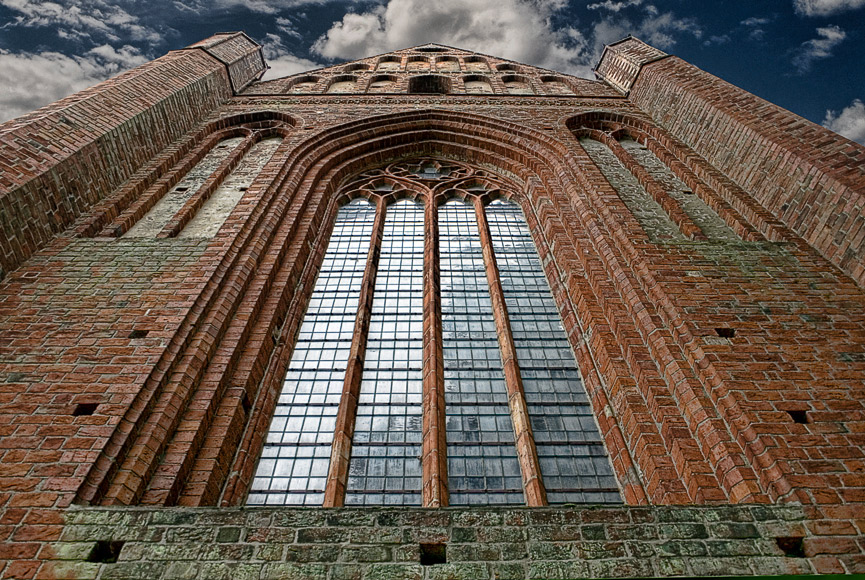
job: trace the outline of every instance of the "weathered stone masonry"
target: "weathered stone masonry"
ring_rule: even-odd
[[[214,578],[523,578],[865,572],[865,296],[862,260],[865,149],[631,38],[607,47],[594,82],[434,44],[276,80],[255,82],[264,67],[259,47],[240,33],[215,36],[0,127],[0,575],[5,578]],[[486,193],[470,199],[507,198],[519,204],[531,230],[625,505],[474,508],[242,508],[338,207],[365,193],[357,177],[390,164],[429,158],[474,168]],[[428,385],[434,395],[441,361],[440,311],[435,274],[426,280]],[[179,208],[147,236],[126,235],[164,198]],[[191,227],[210,199],[221,207],[219,230]],[[447,476],[441,462],[429,496],[447,504]],[[228,139],[235,146],[196,176],[189,172]],[[542,488],[532,485],[530,504],[544,504]],[[426,259],[435,265],[435,243],[426,238]],[[497,298],[496,320],[508,317]]]

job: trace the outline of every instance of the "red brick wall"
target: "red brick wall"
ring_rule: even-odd
[[[0,126],[0,240],[0,276],[14,269],[53,237],[71,225],[75,219],[130,177],[140,166],[194,126],[205,115],[232,95],[225,67],[201,50],[175,52],[65,99]]]
[[[689,149],[685,138],[662,128],[625,98],[601,96],[593,90],[581,97],[481,96],[457,96],[352,95],[304,96],[239,96],[189,124],[189,131],[159,151],[126,162],[150,168],[104,192],[80,224],[105,224],[117,215],[113,203],[127,203],[150,186],[153,171],[194,163],[209,135],[237,122],[284,131],[285,141],[216,236],[208,240],[75,238],[72,233],[31,247],[36,253],[0,283],[0,556],[5,577],[49,576],[56,571],[42,561],[60,556],[84,573],[100,566],[76,565],[90,549],[104,527],[68,507],[70,503],[149,504],[157,521],[192,521],[215,512],[155,510],[163,505],[235,505],[242,502],[334,216],[340,184],[362,171],[399,159],[431,155],[484,167],[523,206],[627,504],[768,504],[800,501],[805,522],[762,529],[746,557],[778,556],[772,530],[807,538],[799,571],[863,571],[861,535],[865,501],[865,293],[792,230],[772,219],[747,188],[738,187]],[[651,146],[743,239],[731,242],[653,242],[574,135],[589,120],[598,131],[623,127],[652,140]],[[655,508],[622,512],[624,528],[590,533],[643,533],[630,524],[656,522],[671,534],[689,534],[705,516]],[[712,521],[712,535],[699,549],[712,569],[739,570],[712,559],[716,544],[738,529]],[[716,517],[756,521],[770,512],[755,505]],[[407,544],[435,533],[435,523],[421,523]],[[298,536],[298,551],[309,554],[318,532]],[[554,548],[576,555],[579,538],[569,538]],[[231,554],[251,552],[250,542],[237,536]],[[99,403],[93,414],[74,414],[81,403]],[[669,537],[649,541],[663,551]],[[735,329],[735,337],[718,336],[718,329]],[[674,573],[677,568],[652,567],[653,573]],[[142,558],[155,558],[146,546],[138,548]],[[122,509],[104,517],[124,519]],[[751,558],[742,570],[758,570]],[[160,104],[141,114],[158,115]],[[273,518],[294,518],[288,509]],[[196,526],[205,537],[214,529]]]
[[[861,285],[865,285],[865,148],[709,74],[674,56],[644,65],[631,90],[630,99],[661,125],[745,189],[788,226]]]

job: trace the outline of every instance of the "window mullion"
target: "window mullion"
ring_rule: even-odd
[[[329,468],[325,492],[324,507],[339,507],[344,505],[355,423],[373,302],[375,283],[381,249],[386,213],[386,205],[380,197],[377,201],[376,213],[367,261],[363,276],[351,347],[335,427]]]
[[[546,506],[546,493],[540,473],[539,462],[533,436],[515,347],[489,229],[482,200],[474,197],[474,203],[494,317],[501,351],[510,412],[515,434],[516,447],[522,473],[526,501],[529,506]]]
[[[422,503],[423,507],[444,507],[448,505],[446,436],[442,334],[438,229],[438,211],[432,196],[426,196],[425,203],[423,344],[423,421],[422,472],[423,476]]]

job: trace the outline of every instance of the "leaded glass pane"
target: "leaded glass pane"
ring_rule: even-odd
[[[422,343],[424,243],[424,211],[422,206],[411,201],[403,200],[388,206],[373,299],[372,310],[354,434],[345,501],[345,505],[420,505],[421,475],[422,397]]]
[[[451,505],[524,503],[521,474],[514,443],[514,434],[508,406],[501,358],[475,213],[472,206],[455,199],[439,208],[439,233],[444,367],[449,488]]]
[[[366,200],[356,200],[339,210],[325,257],[302,324],[258,467],[249,494],[248,503],[254,505],[322,505],[336,418],[351,344],[361,285],[368,255],[375,214],[375,207]]]
[[[519,208],[511,202],[499,200],[488,204],[486,211],[522,378],[542,475],[549,503],[617,503],[621,501],[608,457],[588,401],[574,358],[527,225]]]

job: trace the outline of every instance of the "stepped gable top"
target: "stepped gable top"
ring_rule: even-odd
[[[434,43],[428,43],[275,79],[256,82],[247,87],[241,95],[287,95],[430,94],[455,94],[525,96],[582,96],[621,97],[620,93],[611,88],[604,82],[582,78],[485,54]]]

